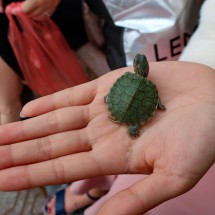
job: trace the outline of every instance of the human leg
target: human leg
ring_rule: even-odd
[[[112,175],[114,176],[105,176],[97,177],[79,181],[73,183],[65,189],[64,188],[63,194],[58,195],[58,191],[48,202],[46,206],[48,211],[50,215],[55,215],[56,208],[60,208],[64,207],[66,212],[70,212],[70,213],[81,209],[83,211],[86,207],[91,205],[94,203],[108,192],[113,183],[116,178],[116,176]],[[57,203],[59,205],[56,207]]]
[[[0,57],[0,124],[5,124],[10,122],[17,121],[20,119],[19,114],[21,110],[22,105],[21,104],[20,97],[22,90],[22,85],[21,80],[18,75],[16,75],[12,68]]]
[[[92,204],[100,198],[107,193],[107,190],[103,190],[99,188],[93,188],[88,191],[88,192],[81,194],[72,193],[68,186],[65,190],[62,190],[56,193],[56,195],[48,202],[46,206],[46,210],[47,214],[52,215],[54,215],[58,214],[58,211],[64,211],[65,214],[69,213],[70,214],[74,213],[72,212],[83,211],[88,206]]]

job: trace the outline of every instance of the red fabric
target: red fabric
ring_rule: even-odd
[[[88,80],[81,66],[58,28],[52,20],[48,17],[42,21],[34,21],[26,14],[21,11],[21,2],[12,3],[6,7],[6,14],[9,20],[9,27],[8,38],[12,47],[22,72],[24,77],[30,88],[40,95],[46,95],[62,89],[83,83]],[[12,8],[16,10],[16,14],[14,17],[11,13]]]

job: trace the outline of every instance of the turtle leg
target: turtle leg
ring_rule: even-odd
[[[107,103],[107,96],[104,96],[104,102]]]
[[[166,110],[166,108],[161,102],[160,98],[158,98],[158,109],[164,111]]]
[[[115,123],[122,124],[122,123],[118,121],[114,118],[112,116],[108,116],[110,120],[114,122]]]
[[[133,138],[135,138],[139,136],[139,130],[140,126],[139,125],[135,125],[133,126],[129,126],[128,131],[129,135]]]

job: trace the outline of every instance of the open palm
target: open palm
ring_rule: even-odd
[[[144,180],[119,193],[102,208],[99,214],[142,214],[162,202],[179,195],[191,189],[201,178],[215,161],[215,75],[213,70],[198,64],[179,62],[150,63],[150,70],[149,79],[157,85],[162,103],[166,106],[167,110],[163,112],[157,111],[154,117],[140,129],[140,136],[135,139],[131,139],[127,132],[127,126],[113,123],[108,117],[108,112],[104,99],[113,83],[118,77],[132,68],[118,69],[92,82],[65,90],[55,94],[35,100],[24,107],[22,114],[33,118],[22,122],[14,123],[0,127],[0,169],[0,190],[16,190],[51,184],[59,184],[101,175],[132,173],[149,174]],[[130,202],[121,206],[120,213],[114,209],[120,200]]]

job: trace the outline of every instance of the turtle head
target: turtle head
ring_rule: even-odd
[[[149,70],[149,66],[148,61],[145,55],[137,54],[136,55],[134,59],[133,64],[133,65],[135,73],[146,78],[148,76]]]

